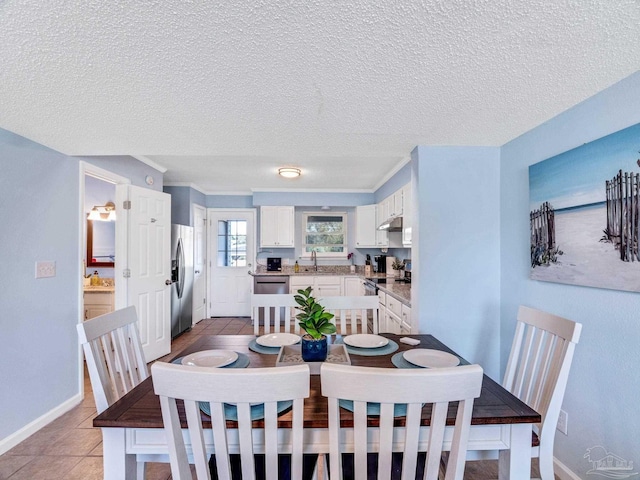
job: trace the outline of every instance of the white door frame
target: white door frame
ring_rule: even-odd
[[[96,166],[85,161],[79,161],[79,205],[78,209],[79,221],[78,256],[77,264],[78,268],[77,278],[82,279],[86,273],[83,269],[83,260],[86,250],[86,215],[84,211],[85,195],[85,177],[89,175],[114,184],[132,184],[130,179]],[[79,392],[84,398],[84,359],[82,346],[78,345],[78,376]],[[78,291],[78,324],[84,321],[84,294],[82,281],[80,281]],[[121,229],[125,229],[126,234],[126,222],[119,222],[116,219],[116,230]],[[123,300],[116,295],[115,302],[116,308],[120,307]],[[118,255],[118,246],[116,242],[116,259]]]
[[[208,209],[201,205],[193,203],[192,206],[192,213],[194,232],[194,267],[195,265],[195,245],[196,233],[195,231],[196,227],[195,222],[196,210],[201,210],[203,213],[203,217],[205,221],[204,230],[204,262],[202,267],[203,271],[201,273],[204,283],[204,295],[205,299],[204,308],[204,315],[207,316],[208,310],[208,298],[209,280],[208,276],[209,270],[208,266],[209,256],[209,249],[208,245],[209,239],[209,224],[207,215]],[[195,304],[195,299],[192,311],[196,312]],[[195,275],[194,277],[194,292],[195,290]],[[193,317],[192,324],[195,321],[195,317]],[[203,319],[198,319],[199,321]]]
[[[255,271],[258,246],[257,241],[257,208],[207,208],[206,212],[207,220],[207,269],[207,301],[206,308],[207,318],[211,318],[212,314],[211,309],[211,296],[210,298],[211,280],[210,278],[212,270],[211,262],[217,258],[217,252],[211,252],[213,237],[218,235],[211,223],[211,217],[219,212],[232,211],[250,213],[253,217],[253,231],[254,245],[252,253],[247,251],[247,270],[251,271]],[[253,293],[253,284],[252,284],[250,293]]]

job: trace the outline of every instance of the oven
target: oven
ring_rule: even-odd
[[[369,280],[365,280],[364,283],[364,288],[365,296],[373,296],[378,294],[377,291],[378,289],[375,283]]]
[[[378,291],[377,282],[370,280],[372,279],[368,279],[363,282],[364,288],[365,296],[378,296]],[[367,333],[373,333],[373,314],[369,312],[367,320]]]

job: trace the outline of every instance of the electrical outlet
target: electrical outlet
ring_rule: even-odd
[[[55,277],[56,273],[56,265],[55,261],[42,261],[36,262],[35,275],[36,279],[40,278]]]
[[[557,430],[561,431],[563,434],[568,435],[568,414],[564,410],[560,410],[560,412],[557,425]]]

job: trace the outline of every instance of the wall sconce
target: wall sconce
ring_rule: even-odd
[[[113,202],[109,202],[102,206],[94,206],[90,212],[88,218],[89,220],[106,221],[115,221],[116,219],[115,205]]]
[[[291,167],[283,167],[278,169],[278,174],[283,177],[288,178],[295,178],[301,175],[301,171],[299,168]]]

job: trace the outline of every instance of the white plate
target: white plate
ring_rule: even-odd
[[[344,343],[350,346],[360,348],[377,348],[382,347],[388,344],[389,340],[386,338],[378,335],[370,334],[355,334],[353,335],[349,335],[343,338]]]
[[[180,362],[184,365],[207,367],[222,367],[230,364],[237,360],[238,356],[237,352],[225,350],[206,350],[185,356]]]
[[[459,358],[446,352],[430,349],[414,349],[412,350],[405,351],[403,355],[404,359],[413,364],[421,367],[432,368],[452,367],[457,366],[460,362]]]
[[[257,344],[267,347],[278,347],[296,344],[300,341],[300,336],[294,334],[288,333],[275,333],[271,334],[267,334],[257,338],[256,341]]]

